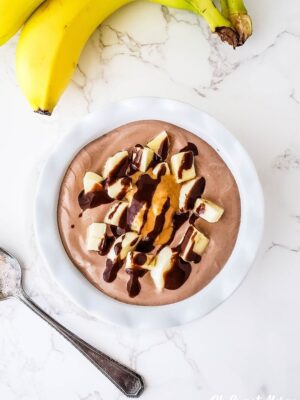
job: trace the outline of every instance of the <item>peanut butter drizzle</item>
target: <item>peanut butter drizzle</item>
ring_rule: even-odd
[[[179,206],[178,203],[179,200],[180,186],[176,181],[173,175],[165,175],[161,177],[160,183],[157,186],[148,212],[146,222],[142,230],[141,235],[144,237],[148,236],[149,233],[153,232],[157,218],[161,215],[162,211],[167,200],[169,199],[169,205],[168,209],[165,214],[165,219],[164,224],[161,230],[156,237],[155,241],[155,245],[161,245],[167,243],[169,239],[172,234],[172,223],[173,217]],[[149,174],[151,175],[151,171]]]

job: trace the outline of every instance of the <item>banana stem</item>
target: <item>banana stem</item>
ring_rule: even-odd
[[[221,0],[221,10],[222,14],[225,18],[229,19],[229,12],[228,1],[226,0]]]
[[[216,28],[221,27],[230,27],[232,26],[230,21],[223,16],[215,6],[211,0],[190,0],[190,2],[193,6],[199,13],[201,15],[205,18],[212,31],[215,32]]]
[[[244,4],[243,0],[227,0],[229,10],[231,14],[239,13],[243,14],[247,14],[247,10]]]
[[[226,42],[235,48],[239,44],[239,39],[238,35],[233,26],[231,21],[221,14],[219,10],[215,6],[212,0],[186,0],[186,2],[192,6],[195,12],[203,17],[207,22],[212,32],[216,32],[218,34],[222,41]]]
[[[239,37],[238,46],[243,45],[248,38],[252,35],[252,22],[250,17],[247,12],[247,10],[244,4],[243,0],[222,0],[221,5],[222,9],[222,13],[229,19],[234,27],[238,33]]]

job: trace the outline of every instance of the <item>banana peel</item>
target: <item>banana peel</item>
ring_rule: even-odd
[[[38,7],[44,0],[28,0],[21,2],[18,0],[0,0],[0,46],[5,43],[16,33],[17,33],[23,24]]]
[[[80,54],[86,42],[95,29],[109,16],[118,9],[136,0],[112,0],[104,2],[99,6],[99,0],[46,0],[26,22],[20,36],[17,48],[16,65],[17,77],[21,88],[34,111],[46,115],[50,115],[70,81],[77,65]],[[212,32],[218,34],[222,41],[229,43],[234,48],[246,40],[247,34],[239,24],[237,16],[247,17],[245,9],[238,8],[231,0],[227,0],[228,10],[228,18],[217,9],[212,0],[148,0],[170,7],[186,9],[202,16],[208,24]]]
[[[222,13],[225,18],[229,19],[232,24],[238,35],[238,41],[237,46],[242,46],[245,42],[252,34],[253,30],[252,25],[252,21],[250,17],[244,4],[243,0],[221,0],[221,7]]]

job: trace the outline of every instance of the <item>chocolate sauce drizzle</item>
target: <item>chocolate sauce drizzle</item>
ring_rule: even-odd
[[[144,147],[142,145],[138,144],[131,150],[129,159],[129,163],[126,172],[127,177],[132,175],[138,171],[141,165],[142,155],[142,151]],[[148,169],[153,168],[160,162],[161,162],[161,157],[156,154],[154,154],[153,158],[150,163],[148,167]]]
[[[194,225],[196,221],[198,218],[198,217],[196,213],[192,213],[189,219],[189,223],[192,225]]]
[[[162,176],[166,175],[167,169],[166,165],[162,164],[162,166],[161,164],[158,172],[157,177],[161,178]]]
[[[116,279],[118,271],[120,270],[123,264],[123,262],[121,259],[117,258],[115,262],[108,258],[106,261],[106,267],[103,273],[103,280],[109,283],[113,282]]]
[[[110,228],[112,233],[115,238],[117,238],[126,232],[126,230],[122,228],[118,227],[120,226],[115,226],[111,225]]]
[[[182,179],[184,170],[188,170],[192,167],[194,158],[194,155],[192,151],[188,151],[184,153],[180,166],[178,170],[178,176],[181,180]]]
[[[140,293],[141,289],[141,285],[139,281],[139,278],[143,277],[148,271],[144,269],[140,268],[141,269],[136,269],[132,270],[128,269],[125,271],[130,275],[130,279],[127,283],[127,289],[128,293],[131,298],[135,297]]]
[[[180,152],[192,151],[195,157],[196,156],[199,154],[197,146],[194,143],[188,142],[187,146],[186,146],[179,151]]]
[[[122,248],[122,241],[118,241],[120,242],[114,244],[113,246],[113,250],[116,256],[114,261],[109,258],[107,258],[106,263],[106,267],[104,271],[103,276],[104,281],[108,282],[112,282],[116,279],[118,271],[121,269],[125,260],[120,259],[120,255]],[[138,237],[137,237],[130,242],[130,246],[134,248],[135,245],[138,240]]]
[[[152,169],[162,161],[161,157],[155,153],[152,160],[151,161],[148,167],[149,169],[152,168]]]
[[[204,214],[205,208],[205,204],[200,204],[200,206],[192,213],[190,217],[189,222],[192,225],[194,225],[196,221],[203,212]],[[200,195],[199,197],[201,197]]]
[[[186,262],[183,260],[177,255],[172,269],[166,273],[165,278],[165,288],[169,290],[175,290],[181,287],[186,281],[188,279],[191,272],[191,267],[190,263]]]
[[[99,245],[98,250],[99,255],[103,256],[108,254],[109,251],[115,239],[114,238],[114,237],[106,235],[104,239],[101,240]]]
[[[160,178],[151,178],[149,175],[145,174],[141,175],[136,183],[137,190],[134,194],[130,205],[127,210],[127,226],[129,227],[133,224],[134,219],[143,206],[146,205],[146,209],[143,218],[144,218],[143,225],[146,222],[148,210],[150,206],[154,193],[157,187],[160,182]]]
[[[139,145],[136,145],[133,149],[131,155],[130,166],[129,170],[132,171],[138,171],[141,164],[142,156],[143,153],[142,152],[143,146]]]
[[[116,198],[116,200],[120,200],[124,198],[125,195],[130,187],[132,180],[130,177],[126,176],[121,178],[120,177],[121,181],[122,188],[121,190],[118,194]]]
[[[114,200],[110,197],[109,197],[105,188],[102,184],[99,184],[99,185],[96,190],[86,193],[82,190],[79,195],[78,197],[78,201],[80,208],[84,211],[87,209],[94,208],[99,206],[103,204],[107,204],[112,202]]]
[[[123,264],[123,259],[122,261],[120,257],[116,257],[115,261],[113,261],[109,258],[107,258],[106,263],[106,269],[104,270],[103,277],[104,281],[108,282],[112,282],[116,279],[118,271],[120,270]],[[114,245],[114,251],[116,256],[120,256],[119,255],[122,249],[122,244],[123,243],[119,242]]]
[[[163,205],[163,206],[160,214],[156,217],[154,226],[152,231],[148,233],[148,235],[142,239],[139,243],[137,247],[137,251],[144,252],[149,252],[154,249],[154,242],[156,238],[162,230],[164,226],[165,222],[165,217],[168,210],[170,206],[170,200],[169,196]]]
[[[141,289],[141,285],[139,281],[139,278],[143,277],[148,271],[147,270],[142,268],[141,266],[144,265],[147,260],[147,256],[146,255],[142,253],[137,253],[133,258],[133,263],[135,267],[131,269],[126,269],[126,273],[130,275],[130,279],[127,283],[127,290],[130,297],[135,297],[139,294]]]
[[[111,184],[115,183],[118,179],[124,177],[128,168],[129,164],[129,157],[127,156],[120,160],[118,164],[111,170],[107,179],[107,184],[111,185]]]
[[[136,248],[136,250],[140,252],[145,253],[151,252],[154,248],[153,241],[150,240],[146,237],[140,240]]]
[[[80,208],[84,211],[87,209],[95,208],[101,205],[110,203],[114,201],[108,194],[107,189],[108,185],[112,185],[114,183],[120,178],[122,178],[122,183],[124,187],[121,193],[119,194],[117,199],[123,198],[128,188],[131,183],[131,179],[125,176],[129,163],[129,157],[124,157],[110,172],[109,176],[105,180],[100,183],[96,184],[91,192],[85,193],[83,189],[78,196],[78,201]]]
[[[190,226],[186,232],[184,237],[180,245],[179,246],[180,250],[183,249],[185,249],[189,241],[192,236],[194,231],[194,227],[192,226]],[[190,248],[185,258],[189,260],[190,262],[199,263],[201,260],[201,255],[199,255],[193,251],[193,248]]]
[[[206,181],[204,177],[201,177],[201,178],[197,180],[190,191],[185,203],[185,207],[187,210],[191,210],[194,208],[196,200],[199,198],[201,198],[203,193],[205,189]]]
[[[130,176],[137,172],[138,170],[138,169],[135,165],[134,161],[133,160],[136,156],[137,149],[143,146],[139,145],[136,145],[134,148],[129,150],[129,163],[125,173],[126,176]]]
[[[126,228],[127,224],[126,222],[127,214],[126,208],[125,208],[120,216],[119,223],[119,228],[124,229]],[[108,219],[111,219],[117,211],[118,209],[121,205],[121,203],[116,203],[114,207],[110,212],[108,215]]]
[[[183,213],[175,213],[173,217],[172,223],[173,229],[172,234],[169,240],[166,244],[169,245],[173,240],[175,236],[177,230],[187,221],[189,217],[189,213],[187,212]]]
[[[157,153],[163,162],[164,161],[165,161],[168,155],[169,149],[169,140],[167,136],[162,142],[160,145],[159,149],[158,149]]]
[[[205,212],[205,209],[206,207],[204,203],[201,204],[197,207],[196,212],[199,216]]]

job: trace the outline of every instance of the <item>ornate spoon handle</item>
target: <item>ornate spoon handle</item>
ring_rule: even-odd
[[[24,291],[20,291],[17,296],[19,299],[38,315],[41,317],[60,333],[69,341],[89,360],[122,392],[129,397],[139,397],[144,389],[144,384],[141,376],[93,347],[67,329],[47,314],[35,303],[34,303]]]

